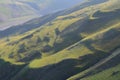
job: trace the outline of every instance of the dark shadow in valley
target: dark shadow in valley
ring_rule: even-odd
[[[25,65],[15,65],[8,62],[3,61],[5,60],[0,59],[0,80],[9,80],[19,72]]]

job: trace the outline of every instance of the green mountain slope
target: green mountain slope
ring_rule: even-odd
[[[16,27],[7,29],[6,32],[0,32],[2,34],[0,37],[1,37],[0,42],[0,58],[5,61],[1,61],[0,65],[4,66],[5,65],[9,67],[9,64],[14,65],[7,70],[11,70],[15,69],[15,71],[13,71],[13,75],[9,75],[9,72],[4,74],[9,78],[5,78],[3,74],[0,77],[1,80],[39,80],[94,80],[99,80],[104,76],[103,80],[110,80],[108,79],[115,80],[120,79],[119,76],[120,69],[119,71],[120,60],[119,62],[120,42],[120,11],[119,0],[102,0],[102,2],[98,0],[92,0],[89,2],[82,3],[87,6],[80,5],[76,7],[62,11],[56,13],[50,14],[41,18],[35,19],[26,23],[22,25],[21,24],[21,28]],[[8,68],[4,67],[0,68],[4,70]],[[1,75],[3,73],[1,72],[0,72]],[[117,49],[117,53],[116,55],[116,51]],[[90,68],[94,68],[94,70],[92,69]],[[94,1],[94,4],[90,4],[93,3]],[[10,62],[8,63],[5,62]]]

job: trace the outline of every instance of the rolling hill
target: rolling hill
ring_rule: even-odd
[[[0,80],[56,80],[102,80],[100,79],[107,80],[116,80],[120,79],[120,43],[120,4],[120,0],[88,0],[84,2],[73,7],[60,11],[43,16],[42,17],[33,19],[21,25],[16,26],[12,27],[0,32]]]

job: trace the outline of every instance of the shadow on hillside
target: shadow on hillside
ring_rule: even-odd
[[[83,20],[80,20],[72,24],[61,33],[63,33],[71,28],[74,29],[76,28],[79,33],[85,33],[89,34],[90,32],[90,34],[105,28],[106,27],[110,26],[120,20],[120,14],[119,16],[120,12],[120,9],[116,9],[115,11],[105,12],[98,11],[93,14],[93,17],[98,17],[95,19],[91,19],[88,17]]]
[[[67,59],[55,64],[50,65],[40,68],[38,68],[34,69],[30,68],[23,74],[22,74],[17,78],[14,80],[23,80],[21,79],[30,80],[39,80],[37,79],[42,80],[65,80],[71,76],[73,76],[73,75],[85,70],[86,69],[90,67],[96,63],[105,56],[105,53],[96,53],[94,54],[90,54],[83,56],[78,59]]]
[[[109,69],[116,66],[120,64],[120,55],[119,55],[115,57],[109,61],[102,65],[92,71],[89,72],[82,76],[75,80],[79,80],[86,77],[94,75],[103,71],[107,69]],[[113,72],[112,71],[111,76],[113,76],[119,73],[120,71],[119,69],[119,71]],[[118,48],[115,48],[115,49],[110,52],[112,52],[116,49]]]
[[[25,65],[14,65],[8,62],[3,61],[5,60],[0,59],[0,80],[9,80],[19,72]]]
[[[70,77],[73,76],[73,75],[85,70],[89,68],[98,62],[102,59],[108,56],[109,54],[110,56],[110,54],[97,50],[92,46],[90,45],[94,42],[91,40],[89,40],[84,43],[82,44],[84,45],[89,49],[94,52],[94,54],[90,54],[80,57],[78,58],[80,59],[67,59],[55,64],[50,65],[42,67],[42,68],[33,69],[29,68],[25,73],[19,76],[16,80],[26,79],[27,80],[39,80],[37,79],[42,80],[65,80]],[[84,78],[85,77],[89,76],[102,71],[106,69],[108,69],[115,66],[119,64],[120,62],[119,57],[120,59],[120,55],[116,57],[115,58],[108,62],[104,65],[100,66],[99,68],[95,69],[95,73],[94,71],[90,72],[79,78],[80,79]],[[114,72],[112,73],[110,74],[112,75],[116,74],[118,73]],[[118,48],[115,48],[115,49],[111,51],[111,52],[115,50],[116,49]]]
[[[116,57],[111,60],[105,64],[97,68],[92,71],[89,72],[82,76],[75,80],[80,80],[80,79],[94,75],[103,71],[107,69],[109,69],[116,66],[120,64],[120,55]],[[120,70],[115,72],[110,73],[111,75],[112,76],[113,76],[119,73],[120,71]]]
[[[120,14],[119,16],[120,12],[120,9],[116,9],[115,11],[106,12],[102,12],[98,11],[92,15],[94,16],[92,17],[100,17],[96,19],[89,19],[88,17],[84,19],[80,20],[79,20],[76,22],[70,25],[61,32],[60,31],[59,36],[64,40],[62,41],[64,42],[60,43],[55,42],[54,45],[54,49],[56,50],[55,52],[59,51],[63,48],[64,50],[64,46],[66,47],[71,45],[72,44],[73,44],[81,40],[82,38],[83,37],[79,35],[82,33],[91,34],[96,32],[100,30],[105,28],[106,27],[110,26],[115,22],[113,21],[120,20]],[[104,35],[106,36],[103,36],[104,40],[104,41],[111,39],[112,39],[118,35],[119,35],[120,32],[116,30],[110,30],[109,32]],[[91,46],[87,46],[90,48],[94,50],[95,52],[96,50]],[[87,44],[89,45],[88,42]]]

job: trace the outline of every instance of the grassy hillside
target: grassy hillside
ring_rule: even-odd
[[[109,41],[108,39],[109,43],[100,44],[99,40],[102,41],[106,40],[105,39],[105,37],[100,37],[98,40],[94,38],[97,37],[97,36],[102,34],[104,35],[108,32],[112,30],[113,30],[113,27],[113,26],[103,31],[96,33],[96,35],[92,35],[91,37],[86,38],[82,40],[78,43],[70,47],[66,48],[66,49],[55,54],[51,56],[50,56],[40,59],[35,60],[30,63],[28,67],[27,65],[28,68],[23,68],[23,69],[17,76],[16,74],[15,80],[21,80],[23,78],[31,80],[35,79],[36,80],[38,79],[43,80],[61,80],[61,79],[65,80],[71,76],[88,68],[98,62],[103,58],[111,54],[114,49],[120,46],[118,45],[120,44],[115,45],[115,43],[119,43],[119,40],[120,36],[117,36],[115,34],[114,38],[110,40]],[[102,45],[102,47],[98,47],[100,48],[98,50],[97,47],[91,46],[95,44],[97,44],[97,46]],[[107,48],[107,51],[105,46],[109,45],[114,45],[111,47],[112,49]],[[114,30],[116,27],[117,29],[119,25],[117,25],[115,26],[114,27]],[[34,73],[39,74],[37,75],[33,75]],[[113,43],[110,42],[113,41],[115,40],[115,42]],[[53,73],[54,75],[52,78]],[[32,77],[29,76],[32,75]],[[116,39],[115,37],[116,36]],[[43,75],[45,76],[42,76]]]
[[[120,16],[119,15],[120,12],[119,9],[115,9],[111,11],[103,10],[104,9],[99,10],[98,8],[101,6],[105,5],[105,2],[104,4],[97,5],[95,10],[92,8],[95,6],[88,7],[84,9],[81,10],[81,9],[75,12],[68,15],[58,16],[58,12],[56,15],[52,16],[47,16],[42,18],[40,23],[36,20],[32,20],[32,24],[33,23],[31,26],[31,21],[27,23],[25,23],[23,27],[25,26],[29,26],[27,30],[27,27],[23,28],[20,32],[16,31],[19,33],[17,34],[21,33],[26,32],[26,31],[35,27],[35,25],[40,25],[45,24],[42,26],[26,33],[22,34],[18,36],[9,37],[9,36],[0,41],[3,43],[3,45],[1,45],[1,54],[5,54],[1,56],[5,57],[4,56],[9,59],[14,59],[17,61],[21,61],[21,59],[24,63],[24,58],[29,57],[27,58],[34,56],[32,52],[38,52],[34,54],[41,57],[40,58],[60,51],[79,41],[81,41],[80,40],[92,35],[96,35],[94,34],[99,31],[104,30],[110,26],[111,25],[113,25],[119,23]],[[11,28],[7,30],[6,33],[10,33],[10,32],[14,33],[14,31],[19,30],[16,28]],[[28,61],[32,60],[31,58],[26,61]],[[40,56],[39,54],[37,55],[37,53],[40,53]],[[85,12],[87,13],[85,15],[84,12]],[[18,28],[22,28],[20,27],[18,26]],[[59,16],[56,18],[54,17]],[[93,12],[90,11],[93,10]],[[109,34],[108,32],[107,36]],[[50,19],[48,18],[51,17]],[[89,11],[87,12],[85,11]],[[5,34],[4,32],[3,34]],[[4,46],[6,47],[3,47]],[[17,48],[14,48],[15,47]]]
[[[0,32],[0,38],[1,36],[0,43],[0,58],[4,60],[4,64],[7,60],[10,64],[21,67],[19,68],[15,67],[9,68],[8,70],[13,68],[17,70],[18,71],[13,71],[14,75],[10,76],[6,73],[5,73],[9,78],[11,80],[24,80],[22,79],[29,80],[68,80],[80,80],[78,79],[85,80],[98,80],[102,78],[100,77],[106,76],[102,79],[105,80],[113,79],[115,80],[119,79],[119,53],[118,53],[116,58],[114,51],[115,51],[120,48],[120,14],[119,16],[120,12],[119,0],[101,0],[103,1],[95,0],[91,0],[73,8],[62,11],[52,14],[47,15],[37,19],[32,20],[22,25],[11,28],[8,29],[2,32]],[[84,75],[82,73],[90,68],[94,67],[95,63],[96,64],[100,65],[95,70],[91,70]],[[4,76],[1,76],[0,79],[3,80],[7,80],[9,79],[4,79]],[[105,63],[101,65],[99,63],[100,61]],[[107,58],[108,62],[104,62]],[[3,70],[7,68],[3,67]],[[1,72],[0,72],[1,75],[3,73]],[[108,58],[111,57],[112,55],[112,58]],[[1,62],[0,65],[2,65]],[[84,4],[85,6],[82,5]]]
[[[120,51],[118,50],[119,55],[118,53],[118,55],[114,57],[110,60],[108,62],[104,63],[101,65],[97,67],[95,67],[92,69],[93,68],[83,71],[83,72],[76,75],[68,79],[69,80],[102,80],[100,79],[107,80],[111,80],[115,79],[116,80],[120,78],[119,76],[120,74],[119,75],[120,67],[119,69],[120,60],[119,59],[120,55]],[[103,60],[99,63],[104,62],[104,60]],[[97,65],[99,65],[98,63]]]

